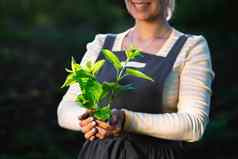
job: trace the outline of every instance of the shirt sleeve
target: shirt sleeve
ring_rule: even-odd
[[[79,125],[79,116],[85,113],[86,109],[85,109],[81,107],[75,102],[75,98],[81,93],[79,84],[73,84],[75,85],[71,85],[63,97],[57,108],[57,114],[58,124],[62,127],[68,129],[77,131],[81,131],[81,127]],[[105,35],[101,34],[97,34],[99,35],[96,35],[94,41],[91,42],[87,44],[87,50],[82,59],[80,63],[80,65],[85,65],[87,61],[95,62],[103,45],[105,39]]]
[[[199,140],[203,135],[207,124],[209,120],[210,102],[210,98],[212,93],[211,86],[213,80],[215,76],[212,67],[210,53],[207,42],[204,37],[200,36],[191,36],[188,41],[189,48],[186,53],[185,60],[182,70],[180,74],[179,90],[179,94],[177,106],[177,112],[170,113],[154,114],[150,114],[137,112],[133,112],[129,110],[124,109],[126,117],[124,128],[127,131],[129,131],[147,135],[159,138],[174,140],[181,140],[190,142],[194,142]]]

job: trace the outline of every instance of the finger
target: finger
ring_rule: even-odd
[[[105,129],[109,129],[109,130],[113,128],[108,124],[108,123],[97,120],[96,121],[97,125],[102,128]]]
[[[96,133],[96,135],[95,136],[100,139],[103,139],[102,135],[100,133]]]
[[[80,115],[78,119],[80,120],[84,120],[89,117],[90,114],[87,110],[86,112],[81,115]]]
[[[83,127],[86,125],[87,125],[95,119],[93,117],[89,117],[83,120],[80,120],[80,126]]]
[[[89,124],[82,127],[82,131],[85,133],[86,133],[92,129],[96,126],[96,122],[94,121],[90,122]]]
[[[96,137],[101,138],[99,139],[103,139],[111,135],[112,132],[109,130],[107,130],[97,126],[96,129],[97,127],[98,132],[96,133]]]
[[[121,129],[117,129],[119,128],[116,129],[112,131],[113,136],[119,136],[121,133]]]
[[[97,131],[96,128],[94,128],[89,131],[90,132],[85,133],[84,137],[89,140],[90,138],[91,137],[95,135]]]
[[[89,140],[92,141],[96,139],[96,136],[94,135],[90,137]]]
[[[104,139],[106,134],[106,131],[103,129],[99,127],[96,127],[98,131],[96,134],[96,138],[97,137],[100,139]]]
[[[84,112],[81,116],[80,115],[78,119],[81,120],[83,120],[89,117],[91,113],[95,112],[97,110],[93,109],[87,109],[85,113]]]

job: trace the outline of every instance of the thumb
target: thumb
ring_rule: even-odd
[[[118,110],[116,109],[112,109],[112,115],[110,119],[109,120],[109,124],[112,126],[116,126],[118,122]]]

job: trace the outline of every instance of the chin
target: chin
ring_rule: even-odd
[[[147,0],[148,2],[136,0],[127,0],[126,2],[128,12],[129,12],[132,17],[136,20],[138,20],[149,21],[153,19],[157,19],[159,13],[158,10],[157,6],[153,3],[148,0]],[[137,3],[132,3],[134,2],[139,2]]]
[[[140,15],[136,14],[138,15],[132,15],[132,16],[135,20],[146,21],[151,19],[151,17],[147,15]]]
[[[150,13],[150,11],[149,10],[145,11],[143,11],[139,12],[133,9],[132,9],[130,10],[129,11],[130,15],[136,20],[143,20],[144,21],[149,20],[155,17],[154,16],[154,15]]]
[[[133,20],[144,21],[148,21],[149,22],[156,21],[160,20],[160,16],[159,15],[155,15],[141,14],[131,14],[131,16],[135,19]]]

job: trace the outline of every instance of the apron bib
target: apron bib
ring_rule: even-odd
[[[136,112],[159,114],[161,113],[163,88],[164,82],[172,68],[175,61],[179,53],[188,37],[184,35],[179,37],[166,57],[159,56],[145,53],[142,52],[143,57],[136,58],[135,61],[140,63],[144,63],[145,67],[138,69],[154,79],[154,82],[138,78],[131,76],[127,76],[120,81],[123,84],[133,83],[136,90],[122,93],[114,99],[111,106],[118,109],[124,108]],[[93,141],[86,141],[80,151],[78,159],[178,159],[182,153],[183,149],[182,141],[175,141],[156,138],[149,136],[126,132],[124,132],[119,137],[109,137],[102,140],[98,139]],[[98,73],[97,78],[100,82],[107,81],[112,81],[115,77],[116,73],[111,63],[110,64],[107,60],[101,71]],[[112,49],[116,36],[111,34],[106,37],[103,48]],[[123,51],[115,52],[119,59],[124,61],[126,57]],[[97,60],[104,58],[103,54],[100,53]]]

